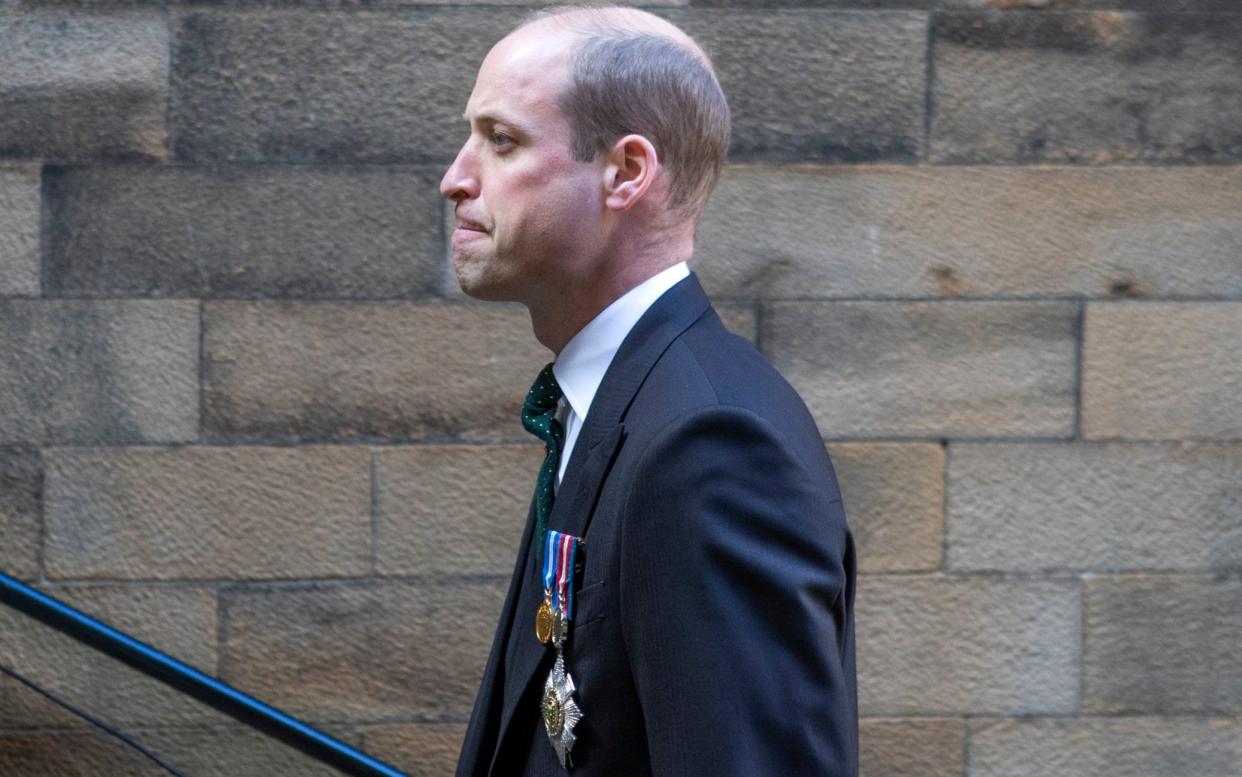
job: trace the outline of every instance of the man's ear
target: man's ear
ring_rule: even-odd
[[[629,134],[617,141],[607,153],[607,162],[605,166],[605,202],[607,207],[616,211],[625,211],[632,207],[643,197],[652,184],[660,166],[658,156],[653,144],[645,137],[635,134]]]

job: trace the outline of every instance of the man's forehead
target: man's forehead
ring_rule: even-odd
[[[572,51],[575,36],[563,30],[556,29],[544,24],[536,23],[515,30],[495,44],[484,59],[479,70],[493,69],[518,78],[539,78],[541,74],[545,75],[554,68],[562,69],[568,64],[569,56]]]
[[[570,50],[568,37],[554,32],[543,36],[531,35],[525,27],[512,33],[494,46],[482,63],[463,118],[506,120],[518,123],[522,109],[554,108],[562,79],[566,76]]]

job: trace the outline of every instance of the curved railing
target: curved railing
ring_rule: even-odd
[[[89,616],[0,572],[0,602],[9,606],[80,642],[149,676],[172,688],[345,774],[360,777],[406,777],[404,773],[332,737]]]

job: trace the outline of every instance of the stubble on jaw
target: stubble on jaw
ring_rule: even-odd
[[[487,291],[494,283],[489,283],[488,268],[495,261],[495,257],[490,255],[480,255],[482,246],[466,246],[451,248],[451,260],[455,278],[462,292],[473,298],[484,300],[496,299],[495,295],[489,295]],[[483,238],[477,238],[470,243],[482,242]]]

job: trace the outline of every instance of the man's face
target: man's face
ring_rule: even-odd
[[[537,23],[521,29],[498,43],[484,60],[466,108],[471,133],[441,181],[441,193],[455,203],[456,227],[452,235],[452,262],[461,287],[469,295],[483,299],[529,301],[556,288],[557,274],[572,270],[571,263],[588,257],[592,245],[598,242],[604,196],[603,164],[598,161],[583,163],[573,160],[569,125],[557,104],[557,97],[567,80],[567,57],[572,42]]]

